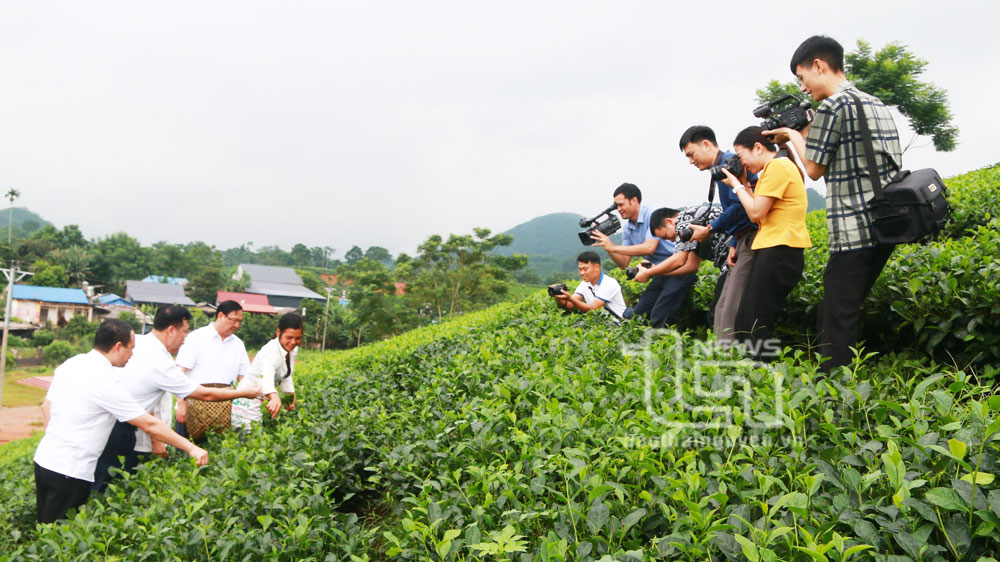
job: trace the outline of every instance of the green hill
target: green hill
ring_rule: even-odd
[[[0,209],[0,229],[5,235],[9,223],[13,222],[13,237],[16,239],[29,236],[34,232],[46,226],[52,224],[40,216],[24,207],[14,207],[11,220],[11,213],[10,209]]]
[[[535,271],[543,280],[557,274],[573,274],[575,270],[575,257],[586,248],[580,242],[577,233],[581,231],[578,222],[583,216],[576,213],[553,213],[534,218],[527,222],[517,225],[503,233],[515,236],[512,245],[498,250],[502,255],[520,254],[529,256],[529,268]],[[620,244],[620,232],[611,238]]]

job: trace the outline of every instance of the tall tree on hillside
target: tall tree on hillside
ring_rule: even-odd
[[[345,255],[345,260],[348,265],[353,265],[363,258],[364,254],[360,247],[355,244]]]
[[[370,246],[365,252],[364,257],[375,260],[387,265],[391,264],[393,259],[391,253],[385,248],[378,246]]]
[[[12,186],[6,194],[6,196],[9,200],[10,204],[9,211],[8,238],[8,245],[10,245],[12,240],[13,210],[13,204],[14,200],[18,198],[22,194]]]
[[[937,151],[953,151],[957,145],[958,128],[952,125],[952,114],[948,106],[947,91],[932,84],[918,80],[928,63],[912,54],[905,45],[895,42],[890,43],[880,50],[873,53],[871,45],[860,39],[854,52],[845,53],[845,72],[847,79],[855,83],[859,89],[877,97],[888,105],[895,106],[908,120],[914,136],[903,150],[908,149],[919,136],[930,136]],[[766,87],[757,90],[757,103],[772,100],[785,93],[800,93],[798,86],[792,82],[782,83],[773,79]]]
[[[401,300],[396,295],[392,276],[381,262],[368,258],[361,258],[355,264],[341,267],[341,276],[350,281],[348,296],[353,317],[353,331],[356,345],[360,345],[364,339],[370,340],[395,333],[397,328],[401,329]]]
[[[91,273],[90,265],[91,263],[91,257],[83,247],[74,246],[64,249],[62,248],[51,251],[48,255],[48,260],[63,267],[65,271],[69,284],[78,287],[85,281]]]
[[[297,243],[292,248],[290,254],[292,261],[292,265],[296,267],[309,266],[312,260],[312,255],[309,249],[305,244]]]
[[[446,241],[439,235],[432,235],[418,247],[419,255],[408,262],[397,264],[396,273],[398,279],[407,282],[406,290],[407,298],[416,305],[419,310],[427,312],[436,318],[485,307],[501,300],[508,291],[510,274],[526,266],[527,257],[516,255],[511,257],[491,255],[493,249],[511,244],[514,237],[504,234],[491,235],[490,229],[476,228],[473,235],[450,235]]]
[[[149,260],[150,248],[144,248],[137,239],[133,238],[124,232],[118,232],[96,241],[93,245],[94,255],[92,269],[94,280],[98,283],[104,285],[108,291],[122,291],[126,280],[140,280],[153,273]]]

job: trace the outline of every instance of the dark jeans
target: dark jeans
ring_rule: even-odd
[[[715,312],[727,280],[728,279],[729,269],[727,268],[722,271],[717,279],[714,295],[707,311],[707,326],[711,328],[714,324]]]
[[[94,492],[103,493],[109,482],[115,478],[108,472],[111,467],[125,470],[130,473],[134,473],[139,463],[139,455],[134,449],[136,443],[135,434],[135,427],[127,423],[116,421],[103,451],[99,458],[95,472],[92,488]],[[119,457],[125,457],[124,465],[119,461]]]
[[[741,298],[736,316],[735,329],[736,338],[747,346],[755,357],[761,358],[763,354],[777,348],[774,346],[765,346],[765,342],[773,339],[777,319],[783,308],[788,295],[801,278],[804,268],[804,249],[781,245],[752,251],[754,255],[745,290],[744,298]]]
[[[38,523],[51,523],[65,518],[68,511],[86,503],[91,490],[91,482],[67,476],[44,468],[34,462],[34,470],[36,486],[36,497],[37,517]]]
[[[696,273],[682,276],[657,276],[653,278],[635,306],[634,311],[634,316],[648,315],[651,327],[658,328],[674,323],[678,312],[689,291],[697,279]]]
[[[175,417],[174,424],[174,431],[179,435],[184,438],[189,439],[189,435],[186,429],[186,423],[176,421]]]
[[[890,245],[855,251],[831,253],[824,274],[824,297],[820,306],[818,327],[820,354],[828,360],[822,366],[824,371],[850,364],[855,356],[850,348],[856,346],[860,327],[861,307],[892,253],[894,246]]]

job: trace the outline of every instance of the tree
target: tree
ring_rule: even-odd
[[[365,252],[364,257],[375,260],[387,265],[391,264],[393,260],[391,253],[385,248],[378,246],[370,246]]]
[[[152,273],[149,258],[150,252],[148,248],[143,248],[139,242],[124,232],[119,232],[96,241],[93,245],[94,256],[91,268],[98,282],[104,284],[109,291],[113,291],[123,289],[125,280],[140,280]]]
[[[14,200],[18,198],[22,194],[12,186],[6,194],[6,196],[9,200],[10,204],[9,209],[8,240],[8,245],[10,245],[12,241],[13,212],[13,204]]]
[[[52,264],[44,260],[38,260],[33,264],[32,269],[34,274],[32,278],[32,284],[39,286],[52,287],[65,287],[69,284],[69,279],[64,266]]]
[[[911,146],[917,135],[931,136],[936,150],[941,151],[953,151],[957,144],[958,129],[951,124],[952,115],[947,105],[947,91],[932,84],[916,80],[927,65],[927,61],[917,58],[907,50],[906,46],[896,42],[891,43],[873,55],[871,45],[859,39],[857,50],[844,56],[848,77],[862,90],[880,98],[884,103],[898,107],[901,113],[909,118],[910,128],[916,133],[907,146]]]
[[[293,266],[302,267],[310,265],[312,258],[312,254],[307,246],[301,243],[298,243],[293,246],[290,254]]]
[[[937,151],[953,151],[957,145],[958,128],[951,124],[952,114],[948,107],[947,91],[932,84],[918,80],[928,63],[909,52],[906,46],[896,42],[891,43],[873,54],[871,44],[859,39],[856,50],[845,55],[845,76],[861,90],[877,97],[888,105],[897,107],[900,112],[907,117],[914,136],[903,150],[908,149],[919,135],[930,136]],[[756,91],[758,104],[775,99],[786,92],[802,95],[797,85],[791,82],[783,83],[772,79],[768,85]]]
[[[436,318],[485,307],[502,299],[509,289],[508,275],[524,267],[528,261],[525,256],[501,256],[491,255],[492,250],[500,246],[509,246],[513,240],[512,235],[500,234],[491,236],[490,229],[476,228],[473,235],[450,235],[446,241],[439,235],[432,235],[418,247],[419,255],[410,261],[397,265],[396,272],[397,278],[407,282],[407,298],[416,305],[417,309]]]
[[[355,245],[345,254],[345,260],[347,264],[352,265],[356,263],[364,257],[364,253],[359,246]]]
[[[69,284],[79,287],[85,281],[91,272],[90,266],[91,258],[87,251],[81,247],[71,247],[64,249],[58,249],[51,251],[48,255],[48,259],[52,262],[62,266],[65,270]]]
[[[223,289],[225,282],[221,269],[217,267],[207,267],[202,269],[190,277],[186,288],[186,292],[189,297],[196,302],[204,302],[215,303],[218,291]]]

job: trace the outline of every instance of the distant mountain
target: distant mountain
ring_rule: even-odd
[[[52,224],[37,214],[23,207],[13,207],[13,217],[12,221],[9,220],[11,216],[11,211],[9,207],[7,208],[0,207],[0,229],[5,235],[8,227],[9,222],[13,222],[13,232],[14,238],[20,238],[29,236],[34,232],[46,226]]]
[[[577,223],[584,216],[574,213],[553,213],[534,218],[527,222],[518,225],[504,232],[515,237],[511,246],[500,248],[496,251],[503,255],[523,254],[529,257],[529,268],[533,269],[544,280],[556,274],[574,274],[576,270],[576,256],[588,248],[581,243],[577,234],[582,230]],[[611,237],[617,243],[621,243],[620,231]]]
[[[807,212],[825,209],[825,196],[812,188],[807,188]]]

